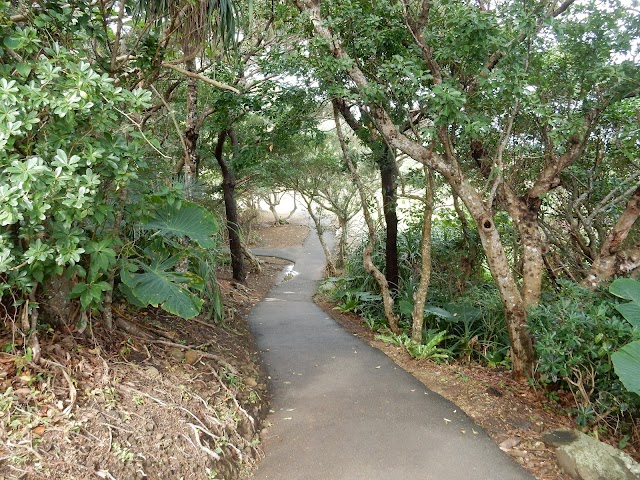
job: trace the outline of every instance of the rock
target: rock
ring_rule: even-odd
[[[499,444],[499,447],[504,451],[512,449],[519,444],[520,444],[521,440],[519,438],[515,437],[510,437],[503,441]]]
[[[184,354],[184,362],[189,365],[194,365],[201,358],[201,354],[199,352],[192,350],[187,350]]]
[[[258,384],[255,378],[251,377],[247,377],[244,381],[244,382],[246,386],[251,388],[255,388]]]
[[[179,362],[181,362],[185,359],[185,355],[183,351],[178,348],[174,348],[168,351],[169,355],[175,360]]]
[[[601,442],[575,430],[563,429],[545,433],[542,437],[543,442],[556,447],[556,455],[560,466],[568,475],[577,480],[640,480],[640,465],[625,453],[607,444]]]
[[[160,377],[160,373],[158,369],[152,366],[148,367],[147,367],[144,371],[147,376],[152,379],[156,379],[156,378]]]

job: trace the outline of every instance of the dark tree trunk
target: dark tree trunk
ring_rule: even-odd
[[[386,263],[385,275],[391,291],[397,292],[399,287],[398,240],[397,194],[397,166],[394,155],[388,145],[384,144],[379,157],[379,165],[381,177],[383,208],[386,227],[385,259]]]
[[[215,157],[221,169],[223,179],[222,184],[223,194],[227,223],[233,278],[237,281],[243,283],[246,281],[246,274],[243,257],[238,217],[237,206],[235,199],[235,189],[236,183],[235,174],[224,159],[223,150],[224,142],[228,136],[236,149],[237,145],[237,140],[233,131],[222,131],[218,136],[218,142],[215,151]]]

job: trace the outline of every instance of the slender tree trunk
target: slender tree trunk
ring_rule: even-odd
[[[512,356],[512,368],[514,376],[519,380],[524,380],[533,373],[534,357],[532,340],[528,330],[525,304],[519,290],[512,272],[491,212],[484,205],[481,199],[468,183],[462,182],[452,185],[469,210],[477,225],[490,270],[498,288],[505,314],[506,325],[511,344]]]
[[[368,242],[363,252],[363,263],[365,270],[371,274],[379,285],[381,292],[385,314],[387,320],[392,331],[397,334],[399,333],[398,318],[394,311],[394,301],[386,278],[375,265],[372,259],[372,254],[375,244],[375,237],[376,233],[374,223],[368,208],[367,197],[364,186],[346,147],[340,124],[339,110],[337,104],[334,102],[333,106],[336,128],[344,158],[353,180],[357,187],[359,193],[364,215],[368,230]]]
[[[461,268],[464,281],[470,281],[476,271],[476,267],[478,264],[479,250],[479,246],[475,240],[471,237],[467,218],[463,210],[460,205],[460,201],[458,196],[452,189],[453,205],[457,215],[461,224],[462,233],[467,250],[461,258]],[[464,287],[460,286],[460,293],[462,293]]]
[[[274,218],[274,226],[280,225],[281,220],[276,208],[279,203],[277,196],[277,193],[269,193],[267,196],[267,202],[270,210]]]
[[[187,198],[190,198],[191,184],[196,177],[197,173],[198,158],[197,151],[197,143],[199,135],[198,122],[198,92],[197,90],[198,82],[197,78],[187,77],[187,108],[185,134],[185,139],[186,151],[184,155],[184,159],[182,171],[187,194]],[[186,70],[195,73],[196,69],[194,60],[193,59],[186,62]]]
[[[294,191],[293,194],[293,208],[288,215],[285,220],[287,222],[291,219],[297,210],[297,200],[296,195],[297,197],[297,192]]]
[[[398,241],[397,195],[397,177],[398,171],[394,153],[392,149],[385,143],[380,154],[379,161],[379,167],[381,176],[382,196],[384,216],[386,228],[385,257],[386,270],[385,275],[391,291],[397,292],[399,287]]]
[[[424,318],[424,307],[430,282],[431,274],[431,237],[434,194],[435,188],[433,174],[432,170],[425,165],[426,187],[424,203],[423,222],[421,245],[421,273],[420,280],[417,291],[414,294],[414,307],[412,315],[412,340],[417,343],[422,343]]]
[[[345,265],[347,252],[348,230],[348,219],[343,216],[338,215],[338,221],[341,232],[338,245],[338,255],[336,261],[336,267],[339,269],[343,269]]]
[[[262,268],[260,260],[252,253],[248,247],[241,242],[241,249],[244,256],[249,262],[253,268],[253,271],[259,274],[262,272]]]
[[[336,269],[331,252],[324,238],[324,234],[325,228],[319,215],[314,212],[313,207],[313,196],[304,194],[301,192],[300,194],[304,202],[310,217],[314,223],[317,235],[326,259],[326,265],[325,269],[327,276],[332,277],[336,275]]]
[[[222,184],[224,202],[227,222],[233,277],[236,281],[243,283],[246,281],[246,272],[244,264],[237,207],[235,199],[235,189],[236,183],[235,174],[224,159],[223,150],[224,143],[228,135],[236,148],[237,142],[232,131],[222,131],[218,136],[218,141],[215,151],[215,157],[221,169],[223,179]]]

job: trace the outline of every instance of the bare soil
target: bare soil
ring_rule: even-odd
[[[97,321],[80,334],[74,326],[39,333],[43,359],[36,363],[28,355],[20,354],[19,339],[12,339],[9,322],[0,332],[0,359],[0,479],[61,479],[96,478],[126,480],[133,479],[227,479],[248,478],[263,455],[259,436],[268,406],[268,395],[255,348],[246,321],[247,314],[282,277],[287,261],[262,257],[262,271],[250,273],[246,286],[233,281],[228,267],[220,267],[218,277],[226,311],[224,324],[211,324],[202,318],[187,322],[155,308],[129,312],[124,305],[114,309],[114,316],[127,322],[129,331],[106,332]],[[275,228],[264,222],[256,231],[257,247],[280,248],[303,244],[309,229],[303,225],[285,225]]]

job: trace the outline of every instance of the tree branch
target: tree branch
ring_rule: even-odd
[[[162,67],[170,69],[188,77],[194,78],[214,86],[221,89],[230,91],[237,94],[241,94],[239,90],[231,86],[217,81],[198,73],[191,72],[187,70],[167,62],[162,62]]]

